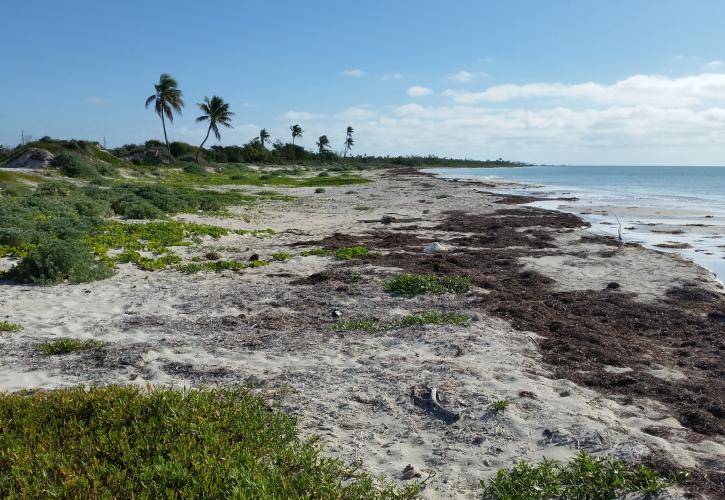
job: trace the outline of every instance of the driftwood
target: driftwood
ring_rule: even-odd
[[[414,388],[411,392],[412,399],[415,405],[427,411],[437,418],[438,418],[449,424],[454,423],[460,419],[460,415],[447,409],[440,404],[436,387],[432,387],[427,394]]]
[[[422,221],[422,218],[399,218],[391,216],[386,215],[378,219],[372,219],[358,220],[358,222],[363,223],[381,223],[387,225],[394,223],[400,223],[415,222]]]

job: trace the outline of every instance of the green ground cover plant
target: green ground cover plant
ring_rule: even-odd
[[[537,464],[526,462],[520,462],[510,469],[500,469],[494,478],[487,481],[481,481],[483,499],[515,499],[520,500],[557,499],[612,499],[619,498],[626,493],[639,493],[647,495],[655,495],[670,485],[670,481],[644,465],[630,466],[618,459],[607,457],[595,457],[584,452],[567,462],[545,460]]]
[[[281,262],[286,262],[292,259],[292,255],[287,252],[283,251],[279,251],[272,254],[271,256],[273,260]]]
[[[82,339],[60,338],[55,340],[44,342],[38,345],[37,348],[42,354],[50,356],[53,355],[60,355],[80,351],[95,349],[99,349],[109,346],[108,342],[92,339],[80,340]]]
[[[0,321],[0,332],[18,332],[22,330],[23,330],[23,326],[19,324],[6,321]]]
[[[384,287],[384,291],[391,293],[397,293],[408,299],[420,294],[465,293],[470,288],[471,282],[470,278],[466,277],[460,277],[447,276],[441,277],[430,274],[412,274],[405,273],[396,276],[385,282]]]
[[[503,399],[501,400],[497,400],[492,402],[489,406],[490,409],[494,412],[504,412],[510,405],[510,401]]]
[[[353,247],[344,247],[336,250],[321,248],[315,248],[306,250],[301,253],[302,256],[333,256],[340,260],[350,260],[358,258],[363,258],[368,256],[370,252],[367,248],[359,246]]]
[[[334,498],[346,499],[415,498],[419,487],[397,488],[390,482],[375,478],[336,459],[324,457],[317,438],[300,438],[294,418],[269,406],[262,398],[242,388],[189,390],[157,388],[146,391],[130,386],[108,386],[27,393],[0,393],[0,496],[15,498]]]
[[[443,313],[436,311],[424,311],[424,312],[408,315],[398,320],[387,322],[381,322],[375,319],[355,319],[338,321],[334,325],[334,329],[341,331],[353,331],[357,330],[370,332],[396,328],[405,328],[427,324],[438,325],[447,325],[466,326],[470,321],[469,317],[463,314],[455,312],[449,312]]]
[[[182,264],[176,267],[177,270],[186,274],[194,274],[200,272],[220,272],[226,270],[239,270],[262,267],[268,265],[268,262],[261,260],[254,260],[246,262],[233,261],[215,260],[217,261],[201,262],[193,262],[186,264]]]
[[[426,311],[421,313],[408,315],[398,321],[398,325],[402,327],[408,327],[426,324],[441,325],[447,324],[459,326],[463,326],[468,324],[471,319],[467,315],[455,312],[449,312],[441,313],[437,311]]]

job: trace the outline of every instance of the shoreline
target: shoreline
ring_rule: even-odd
[[[722,237],[725,232],[725,212],[713,215],[713,208],[699,207],[683,209],[669,209],[663,206],[649,205],[645,201],[639,206],[588,202],[579,199],[577,189],[568,189],[546,184],[507,179],[503,177],[489,178],[483,176],[469,176],[457,177],[439,169],[426,169],[425,171],[452,181],[481,181],[492,193],[526,196],[532,199],[527,205],[540,208],[557,210],[578,215],[591,224],[593,232],[615,237],[621,232],[623,241],[641,244],[652,250],[680,255],[712,273],[719,282],[725,286],[725,241]],[[585,195],[586,190],[579,189]]]
[[[173,271],[143,272],[126,263],[112,279],[87,284],[40,287],[1,284],[0,306],[9,320],[24,324],[23,332],[0,336],[0,388],[12,390],[94,384],[254,385],[256,391],[279,402],[286,411],[300,417],[304,433],[321,435],[329,453],[349,461],[361,459],[365,468],[407,484],[400,475],[408,463],[430,479],[422,494],[429,498],[472,498],[478,496],[478,481],[521,459],[568,458],[581,451],[618,456],[634,463],[649,463],[660,468],[691,467],[701,484],[687,486],[707,492],[719,464],[725,463],[725,439],[716,395],[722,388],[722,355],[711,351],[725,318],[725,300],[715,295],[716,283],[698,266],[674,256],[616,242],[585,230],[578,216],[522,206],[515,197],[478,192],[475,184],[448,182],[407,168],[366,173],[374,183],[330,188],[318,195],[313,188],[274,188],[278,192],[297,196],[293,201],[267,200],[251,209],[234,208],[230,218],[183,214],[176,219],[243,229],[274,228],[274,237],[232,235],[178,252],[213,251],[242,260],[286,250],[292,259],[245,271],[186,275]],[[469,276],[472,287],[459,294],[423,294],[410,299],[385,292],[385,282],[402,273]],[[54,357],[41,356],[33,348],[38,342],[64,336],[110,341],[109,348]],[[461,418],[451,425],[414,404],[412,395],[436,386],[444,403]],[[464,325],[428,324],[406,327],[392,326],[409,315],[428,311],[459,314],[471,319]],[[341,260],[327,254],[303,256],[304,250],[320,248],[331,251],[358,246],[371,250],[365,258]],[[339,321],[375,320],[376,330],[339,330]],[[489,407],[499,399],[511,402],[506,412],[493,412]],[[437,251],[423,251],[437,241]]]

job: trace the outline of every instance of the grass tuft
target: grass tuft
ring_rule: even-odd
[[[283,251],[279,251],[272,254],[271,256],[273,260],[281,262],[286,262],[292,259],[292,255],[287,252]]]
[[[381,328],[381,324],[372,319],[359,319],[357,320],[347,320],[335,322],[334,328],[339,331],[362,331],[371,332],[379,330]]]
[[[422,313],[409,315],[401,319],[397,324],[402,327],[416,326],[426,324],[440,325],[447,324],[462,326],[467,325],[471,319],[468,316],[463,314],[454,312],[442,313],[435,311],[427,311]]]
[[[504,412],[510,405],[510,401],[506,400],[497,400],[493,402],[492,402],[489,407],[492,411],[497,412]]]
[[[56,340],[42,343],[37,346],[37,348],[43,355],[60,355],[84,350],[99,349],[109,346],[108,342],[91,339],[84,340],[67,338],[61,338]]]
[[[272,410],[262,398],[242,388],[190,390],[159,388],[145,390],[128,386],[108,386],[27,393],[0,393],[0,498],[414,498],[419,487],[397,488],[390,482],[375,478],[336,459],[324,457],[316,438],[299,438],[295,420],[283,412]]]
[[[612,499],[620,497],[625,493],[643,493],[647,495],[654,495],[660,492],[671,483],[646,466],[630,467],[621,460],[608,457],[597,458],[583,452],[565,464],[557,461],[546,460],[534,465],[527,462],[520,462],[510,469],[500,469],[494,478],[488,481],[481,481],[483,492],[482,497],[486,499],[510,499],[531,500],[547,498],[588,499]]]
[[[0,321],[0,332],[18,332],[22,330],[23,330],[23,328],[20,324],[8,322],[9,321]]]
[[[413,297],[417,295],[429,293],[435,294],[450,293],[465,293],[470,288],[471,282],[470,278],[466,277],[440,277],[430,274],[406,274],[398,275],[387,281],[384,285],[384,291],[392,293],[397,293],[407,298]]]

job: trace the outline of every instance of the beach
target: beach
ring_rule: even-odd
[[[176,215],[175,219],[243,230],[273,229],[274,235],[232,234],[198,243],[206,250],[247,262],[253,254],[271,262],[265,267],[188,275],[171,270],[146,272],[124,263],[110,279],[85,284],[44,287],[2,284],[0,319],[23,324],[23,332],[0,335],[0,390],[47,389],[84,384],[170,384],[187,387],[245,384],[299,418],[304,434],[320,434],[327,453],[401,482],[424,481],[422,496],[429,498],[475,498],[481,481],[519,460],[564,459],[583,451],[611,455],[664,470],[692,468],[694,481],[667,490],[672,498],[682,497],[688,489],[717,497],[725,458],[724,362],[725,297],[722,285],[711,272],[667,248],[649,249],[630,238],[618,241],[606,227],[613,207],[601,204],[588,210],[600,221],[577,216],[566,200],[540,200],[497,193],[501,186],[484,180],[450,181],[409,168],[365,171],[372,183],[328,188],[318,194],[312,187],[270,188],[295,199],[266,199],[251,207],[234,207],[227,217],[191,214]],[[384,291],[387,281],[402,273],[468,277],[472,286],[459,293],[424,294],[409,298]],[[33,347],[40,342],[69,336],[110,342],[107,348],[51,357],[40,355]],[[699,212],[680,224],[665,212],[656,228],[664,244],[695,232],[702,239],[716,235],[715,221],[691,227]],[[401,327],[400,319],[428,311],[465,315],[465,324],[423,324]],[[356,247],[370,249],[363,258],[346,260],[327,254],[301,255],[308,249],[336,250]],[[376,327],[340,329],[339,323],[366,320]],[[646,218],[634,208],[616,213],[629,219]],[[287,262],[273,262],[270,255],[284,251],[292,256]],[[425,403],[433,387],[438,391],[438,404]],[[496,401],[508,401],[505,411],[491,410]],[[457,417],[442,419],[438,405]],[[0,269],[8,269],[13,261],[0,258]]]

